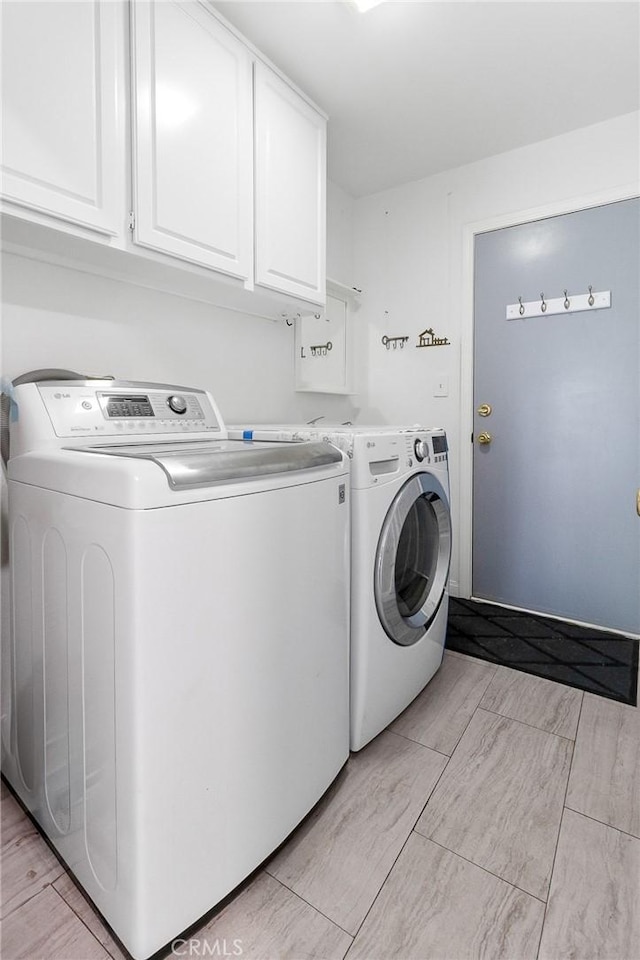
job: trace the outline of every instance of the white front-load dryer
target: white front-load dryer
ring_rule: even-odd
[[[350,686],[350,749],[357,752],[399,715],[430,681],[442,662],[448,613],[448,578],[452,545],[449,495],[448,450],[445,430],[410,427],[332,425],[260,424],[252,427],[230,426],[229,436],[248,441],[285,441],[321,438],[338,446],[351,459],[351,663]]]
[[[451,552],[451,529],[446,438],[443,431],[404,432],[354,435],[351,486],[352,499],[351,648],[350,738],[352,751],[361,749],[405,709],[439,669],[443,657],[448,609],[447,586]]]

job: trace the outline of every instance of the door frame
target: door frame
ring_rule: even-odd
[[[501,214],[485,220],[469,222],[463,225],[462,280],[463,304],[460,347],[460,400],[459,419],[460,429],[458,518],[459,542],[459,572],[458,595],[464,598],[472,598],[473,461],[473,445],[470,441],[474,426],[473,392],[474,372],[474,293],[475,235],[510,227],[640,197],[640,187],[637,181],[589,194],[560,200],[538,207]]]

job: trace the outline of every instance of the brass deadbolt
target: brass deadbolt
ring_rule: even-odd
[[[477,442],[481,445],[489,445],[492,440],[492,436],[487,432],[481,432],[477,438]]]
[[[487,417],[491,415],[492,409],[491,405],[487,403],[483,403],[478,407],[477,412],[479,416],[483,417]]]

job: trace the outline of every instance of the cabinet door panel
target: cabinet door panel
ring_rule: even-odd
[[[141,2],[133,5],[134,23],[136,128],[135,132],[136,242],[245,279],[250,278],[252,263],[252,196],[251,61],[247,49],[198,2]]]
[[[255,68],[256,207],[256,283],[323,304],[325,295],[326,169],[326,123],[323,117],[272,71],[258,62]]]
[[[320,314],[303,316],[296,320],[295,342],[296,364],[296,390],[335,394],[350,394],[351,390],[351,367],[352,363],[349,325],[349,309],[346,299],[327,294],[325,310]]]
[[[124,220],[118,175],[124,146],[120,132],[121,116],[118,112],[122,97],[120,48],[121,44],[122,6],[118,4],[88,1],[84,2],[6,2],[2,4],[2,71],[3,103],[2,138],[2,195],[7,201],[115,236]]]

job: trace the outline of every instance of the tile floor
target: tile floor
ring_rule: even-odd
[[[593,627],[588,627],[481,601],[452,597],[450,601],[447,631],[447,645],[452,650],[571,686],[627,704],[636,705],[638,654],[638,641]]]
[[[476,958],[489,960],[639,960],[640,951],[640,710],[527,674],[448,652],[438,675],[410,707],[382,734],[348,763],[329,792],[273,859],[186,943],[178,942],[174,956],[239,956],[247,960],[453,960]],[[3,785],[2,798],[3,960],[127,960],[125,954]]]

